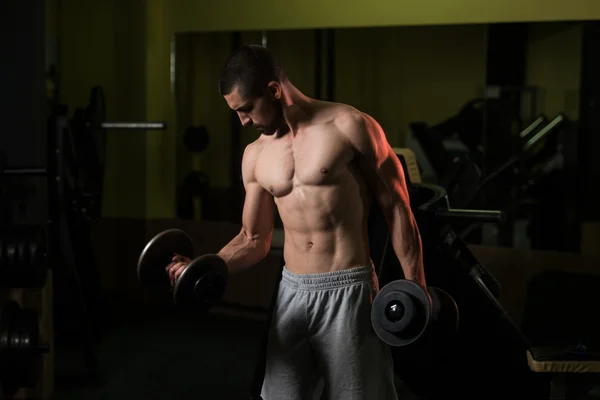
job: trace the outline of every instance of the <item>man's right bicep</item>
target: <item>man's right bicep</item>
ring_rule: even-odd
[[[242,227],[247,235],[251,238],[264,239],[270,236],[272,232],[274,223],[274,204],[272,195],[261,186],[256,179],[255,175],[256,161],[259,149],[255,144],[250,144],[245,149],[242,161],[242,177],[244,186],[246,193],[243,209],[242,222]]]
[[[274,224],[274,202],[271,194],[259,185],[257,181],[246,184],[246,193],[243,210],[242,223],[243,228],[247,236],[254,239],[266,239],[271,237]]]

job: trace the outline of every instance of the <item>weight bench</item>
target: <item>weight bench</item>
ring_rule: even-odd
[[[568,376],[575,374],[600,374],[600,352],[589,352],[582,348],[577,347],[573,348],[535,347],[527,350],[527,359],[529,367],[533,372],[551,374],[550,389],[550,395],[549,399],[555,400],[562,399],[567,399]]]
[[[563,399],[572,398],[569,392],[585,388],[577,383],[600,375],[600,327],[596,309],[600,301],[600,278],[599,274],[559,270],[547,270],[534,277],[529,284],[522,325],[523,331],[532,344],[526,354],[529,370],[550,377],[550,399]]]

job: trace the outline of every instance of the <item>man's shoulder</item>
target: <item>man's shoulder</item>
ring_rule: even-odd
[[[246,145],[244,152],[244,157],[253,157],[260,152],[265,145],[267,141],[263,136],[262,134],[261,136],[253,141]]]
[[[354,107],[343,103],[332,103],[330,111],[331,118],[331,122],[337,130],[343,133],[348,133],[361,130],[365,127],[366,122],[369,117],[368,115]]]
[[[353,125],[361,123],[367,115],[363,112],[348,104],[332,102],[323,102],[321,115],[322,120],[325,120],[336,125]]]

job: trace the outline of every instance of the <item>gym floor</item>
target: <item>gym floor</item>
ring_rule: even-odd
[[[57,340],[55,345],[56,385],[54,400],[97,399],[182,399],[248,399],[262,335],[263,323],[227,319],[218,317],[187,314],[168,308],[155,308],[147,306],[121,305],[114,311],[112,326],[98,347],[98,354],[101,379],[95,383],[84,380],[85,370],[81,343],[70,338]]]
[[[55,343],[56,386],[53,400],[90,400],[109,399],[113,400],[141,398],[146,400],[159,399],[221,399],[226,400],[249,399],[265,323],[214,316],[184,313],[172,308],[120,304],[113,312],[113,323],[98,348],[99,365],[102,379],[92,382],[85,378],[85,368],[81,341],[73,339],[76,335],[65,335]],[[403,400],[414,400],[414,395],[402,388],[401,382],[396,383]]]
[[[260,322],[182,312],[170,307],[160,307],[118,304],[113,310],[111,326],[98,347],[100,379],[91,382],[85,378],[85,368],[81,340],[75,340],[82,335],[76,333],[57,337],[55,345],[55,365],[56,385],[53,400],[143,399],[147,400],[162,399],[196,400],[200,399],[247,400],[250,396],[253,377],[265,324]],[[398,381],[397,388],[401,400],[416,400],[415,396]],[[591,392],[575,397],[580,400],[598,399],[597,387]],[[540,393],[540,399],[547,397]]]

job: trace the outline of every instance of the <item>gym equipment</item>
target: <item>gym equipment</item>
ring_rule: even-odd
[[[3,177],[8,176],[14,176],[18,177],[20,176],[24,177],[35,176],[40,176],[42,177],[46,175],[46,169],[44,168],[33,167],[19,168],[12,168],[8,167],[8,163],[6,154],[0,150],[0,184],[4,183]]]
[[[447,247],[454,258],[464,258],[468,263],[468,275],[474,279],[480,279],[484,282],[485,289],[491,292],[494,298],[498,297],[502,286],[485,267],[478,263],[466,246],[452,230],[451,224],[457,221],[484,222],[502,223],[506,217],[504,212],[496,210],[482,210],[452,209],[448,207],[449,202],[445,190],[439,186],[422,184],[412,186],[409,190],[411,198],[411,206],[417,220],[422,237],[435,238],[435,241],[441,240],[443,245]]]
[[[85,127],[92,129],[123,130],[164,130],[168,127],[164,121],[143,121],[131,122],[106,121],[106,105],[105,96],[103,90],[100,86],[94,86],[91,90],[88,104],[84,110],[75,110],[74,121],[82,122]],[[82,117],[81,119],[77,117]]]
[[[207,128],[203,124],[198,126],[189,126],[184,133],[183,138],[183,142],[185,149],[191,154],[191,170],[185,177],[182,185],[178,187],[178,209],[177,213],[180,218],[199,220],[208,212],[207,198],[209,198],[210,181],[208,176],[201,169],[201,153],[206,150],[209,144],[209,134]]]
[[[22,387],[35,387],[41,374],[41,355],[49,352],[49,345],[40,343],[37,309],[22,309],[18,303],[10,300],[3,307],[0,318],[0,388],[3,395],[11,397]]]
[[[81,151],[82,136],[89,134],[89,130],[164,130],[168,127],[165,121],[106,121],[106,105],[104,93],[100,86],[94,86],[91,90],[89,100],[89,104],[83,109],[76,109],[71,124],[71,128],[76,132],[73,136],[71,145]],[[42,167],[7,168],[6,155],[0,156],[0,178],[2,175],[15,176],[45,176],[47,172],[46,168]],[[82,161],[84,157],[78,157],[78,161]],[[86,143],[93,139],[87,138]],[[89,152],[85,151],[84,154]]]
[[[427,288],[428,293],[420,286],[414,282],[406,280],[397,280],[386,284],[375,297],[371,311],[371,320],[374,330],[381,340],[391,346],[400,347],[411,345],[421,339],[427,330],[438,331],[436,336],[449,337],[458,331],[459,312],[456,304],[450,295],[443,290],[433,287]]]
[[[3,172],[6,168],[8,163],[6,156],[6,155],[4,152],[0,151],[0,179],[2,178]]]
[[[173,301],[179,306],[198,308],[203,311],[207,310],[221,298],[227,285],[228,274],[226,262],[216,255],[204,255],[193,259],[193,245],[189,236],[179,229],[171,229],[159,233],[150,240],[140,255],[137,266],[137,273],[140,283],[147,286],[164,287],[170,286],[170,281],[166,269],[175,254],[187,257],[193,260],[184,270],[176,282],[173,291]]]
[[[440,399],[455,396],[462,398],[478,398],[480,393],[489,393],[489,387],[500,386],[505,378],[520,382],[521,377],[528,374],[525,361],[525,351],[530,344],[498,300],[502,286],[486,267],[480,263],[460,236],[454,230],[457,223],[464,222],[488,221],[499,224],[506,216],[504,212],[492,210],[467,210],[451,207],[447,192],[441,186],[426,184],[416,184],[410,177],[405,176],[412,209],[421,235],[425,275],[432,306],[430,322],[424,333],[410,345],[400,346],[390,346],[396,374],[417,398]],[[369,246],[371,250],[371,258],[378,269],[377,273],[383,294],[387,284],[403,278],[402,267],[390,245],[387,222],[375,205],[369,216]],[[436,303],[448,306],[448,297],[434,299],[434,295],[442,292],[432,291],[431,287],[439,288],[451,296],[460,312],[460,324],[455,332],[456,323],[443,318],[453,313],[435,312],[433,307]],[[437,323],[435,315],[441,319]]]
[[[501,286],[495,277],[476,258],[470,249],[454,230],[457,221],[476,221],[480,219],[500,222],[504,216],[502,212],[492,211],[467,212],[448,208],[447,194],[443,188],[433,185],[412,185],[408,187],[412,207],[422,239],[426,282],[431,287],[439,288],[450,295],[460,312],[460,323],[456,332],[456,321],[445,319],[450,313],[433,311],[436,303],[448,306],[447,298],[433,299],[437,292],[429,290],[432,308],[430,326],[411,345],[391,346],[396,374],[418,398],[445,398],[467,392],[476,394],[481,387],[488,388],[498,384],[497,377],[510,375],[511,379],[520,379],[521,374],[527,373],[522,362],[528,342],[499,301]],[[384,290],[387,282],[403,278],[401,265],[389,244],[381,257],[379,281]],[[434,327],[435,315],[439,316],[440,320]],[[377,230],[387,230],[384,223]],[[436,382],[437,387],[432,387],[431,382]],[[470,395],[462,398],[477,398]]]
[[[41,288],[45,282],[48,268],[47,261],[47,241],[46,234],[43,227],[39,226],[18,226],[5,229],[0,235],[0,286],[12,288]]]
[[[442,178],[438,184],[446,190],[452,206],[460,208],[468,206],[469,202],[473,197],[477,190],[478,184],[481,178],[482,174],[477,164],[468,159],[460,158],[456,158],[447,169],[447,173]]]
[[[469,221],[501,222],[505,217],[504,212],[489,210],[453,210],[447,208],[448,201],[446,193],[443,189],[434,185],[414,185],[411,189],[411,202],[419,227],[424,245],[428,254],[436,254],[435,261],[424,261],[427,268],[436,270],[429,272],[439,274],[449,280],[455,281],[465,278],[486,303],[487,312],[502,321],[521,343],[527,343],[524,337],[497,299],[500,295],[501,285],[497,280],[484,266],[479,263],[462,239],[453,230],[450,221],[463,219]],[[440,259],[447,259],[448,269],[442,269],[440,265]],[[413,205],[413,200],[421,202]],[[429,200],[423,201],[428,196]]]
[[[185,131],[183,137],[183,142],[185,147],[187,151],[194,153],[201,153],[208,147],[209,143],[209,138],[208,131],[204,125],[198,126],[189,126]]]
[[[509,182],[516,183],[522,183],[518,181],[528,181],[525,179],[517,179],[521,175],[521,171],[529,171],[532,167],[532,160],[535,164],[535,158],[541,151],[540,145],[553,133],[557,133],[559,128],[566,119],[563,114],[559,114],[542,128],[530,132],[529,128],[534,124],[539,128],[539,124],[536,119],[530,127],[526,128],[526,134],[522,137],[527,140],[522,144],[522,149],[520,153],[511,157],[502,164],[495,170],[489,174],[478,184],[477,191],[473,192],[468,202],[469,203],[492,182],[497,182],[499,177],[506,173],[512,173],[513,177]]]
[[[542,114],[528,126],[519,133],[519,134],[520,139],[525,139],[538,130],[543,125],[548,123],[547,117],[543,114]]]
[[[564,142],[569,135],[565,132],[569,125],[564,114],[559,114],[550,121],[542,114],[517,135],[513,144],[514,152],[498,163],[497,167],[491,170],[485,175],[475,172],[478,168],[474,162],[467,160],[460,160],[447,170],[449,175],[440,184],[447,189],[451,206],[461,208],[478,208],[485,207],[503,209],[507,215],[507,223],[499,228],[498,244],[510,246],[513,240],[514,230],[513,221],[518,220],[528,221],[533,224],[534,216],[539,213],[541,206],[532,207],[533,204],[541,205],[565,196],[547,195],[539,192],[544,187],[555,188],[557,182],[562,182],[561,173],[565,166],[566,148]],[[453,225],[463,238],[479,243],[480,238],[476,237],[482,222],[466,223]],[[545,233],[542,229],[536,233],[529,229],[529,237],[532,244],[537,242],[536,238]],[[551,243],[556,234],[543,240]],[[550,248],[563,248],[554,244]]]
[[[91,217],[98,217],[101,211],[106,153],[107,132],[115,130],[137,131],[142,130],[164,130],[168,127],[164,121],[106,121],[107,112],[104,92],[100,86],[94,86],[90,92],[88,103],[85,107],[75,109],[69,125],[70,129],[64,144],[66,153],[65,158],[71,175],[71,179],[78,195],[76,200],[81,209],[85,209],[87,214]]]
[[[196,197],[201,197],[205,196],[210,188],[210,182],[208,176],[204,173],[200,171],[192,171],[185,177],[183,186],[181,188],[181,193],[191,198]]]

